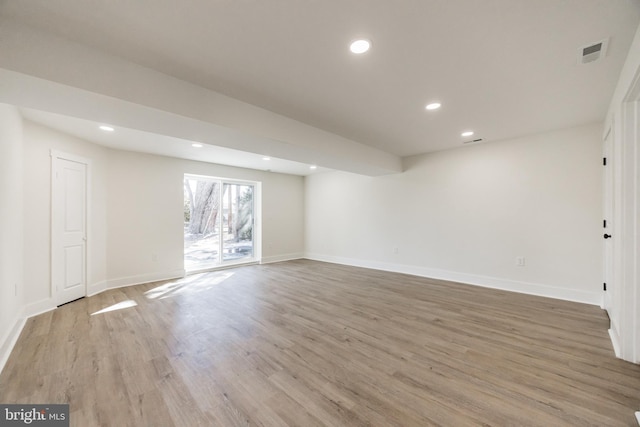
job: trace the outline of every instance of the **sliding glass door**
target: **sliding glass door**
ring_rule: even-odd
[[[230,181],[216,178],[191,175],[184,176],[184,256],[185,270],[190,272],[211,269],[222,265],[257,261],[254,239],[255,229],[255,193],[257,187],[255,183]]]

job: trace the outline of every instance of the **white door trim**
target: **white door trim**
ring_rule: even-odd
[[[613,204],[614,198],[614,180],[613,167],[615,166],[613,154],[613,141],[612,126],[610,126],[605,134],[603,141],[603,173],[602,177],[603,191],[603,234],[608,233],[612,233],[612,227],[614,220]],[[602,308],[608,311],[611,318],[613,304],[612,303],[612,295],[616,290],[613,278],[614,273],[613,264],[613,246],[611,240],[606,239],[603,245],[603,291]]]
[[[640,304],[638,300],[640,296],[640,245],[640,182],[640,117],[640,81],[636,81],[635,99],[623,105],[623,119],[625,123],[624,135],[626,170],[624,188],[625,197],[624,216],[625,238],[624,247],[624,278],[625,282],[624,308],[623,313],[626,331],[625,336],[625,345],[623,345],[623,359],[640,364]]]
[[[640,69],[638,69],[632,84],[623,104],[623,114],[626,122],[625,131],[625,141],[629,148],[629,161],[631,170],[628,179],[630,180],[628,189],[633,205],[630,210],[629,229],[631,242],[628,255],[629,261],[627,271],[629,276],[628,319],[630,330],[630,341],[629,345],[631,349],[626,359],[636,363],[640,363],[640,259],[640,135]],[[636,413],[640,424],[640,412]]]
[[[55,188],[56,173],[58,169],[59,160],[71,161],[85,165],[86,171],[86,182],[85,193],[86,197],[85,206],[85,234],[86,238],[85,245],[85,259],[84,279],[85,283],[84,296],[88,295],[88,281],[91,270],[91,264],[89,255],[90,251],[89,249],[92,241],[90,232],[91,228],[91,191],[92,163],[90,159],[76,155],[52,149],[50,152],[51,160],[51,213],[50,211],[51,237],[50,258],[51,272],[50,295],[55,305],[61,304],[58,293],[55,287],[55,283],[54,279],[55,275],[54,251],[60,238],[54,226],[54,210],[56,193]]]

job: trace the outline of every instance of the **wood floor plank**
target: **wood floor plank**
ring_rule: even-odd
[[[0,403],[70,403],[71,426],[425,426],[636,426],[634,411],[640,410],[640,367],[615,358],[607,333],[608,318],[598,307],[406,275],[304,260],[243,267],[112,290],[77,301],[28,320],[0,378]]]

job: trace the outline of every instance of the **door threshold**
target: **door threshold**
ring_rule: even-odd
[[[56,307],[58,308],[68,304],[70,304],[77,301],[85,298],[85,296],[78,298],[67,302],[59,305]]]
[[[205,268],[201,269],[187,270],[185,272],[185,276],[210,272],[228,269],[238,267],[252,265],[256,265],[261,262],[257,260],[251,260],[253,261],[242,262],[231,264],[226,264],[213,267]]]

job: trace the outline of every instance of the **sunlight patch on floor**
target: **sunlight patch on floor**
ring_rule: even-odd
[[[212,272],[192,275],[181,279],[164,284],[145,292],[144,295],[149,299],[161,299],[170,297],[188,291],[190,292],[206,290],[223,282],[234,275],[235,273],[231,271],[222,271],[220,272]]]
[[[101,314],[113,311],[129,308],[137,306],[136,302],[132,300],[126,300],[115,304],[93,313],[91,315]]]

